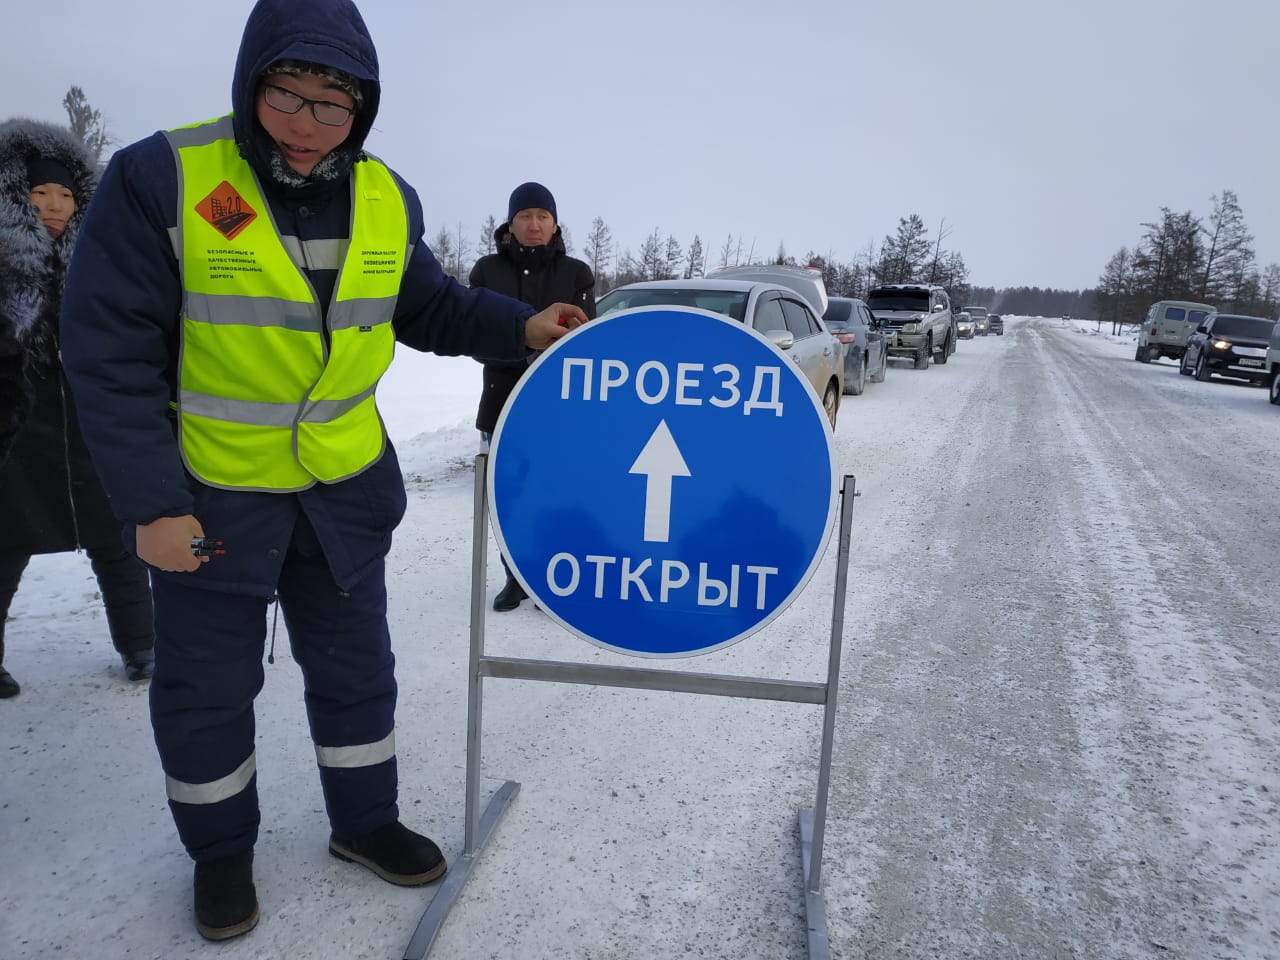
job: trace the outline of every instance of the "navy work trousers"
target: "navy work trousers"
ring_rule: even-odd
[[[254,701],[264,683],[263,659],[269,599],[199,589],[197,572],[189,578],[154,577],[156,623],[155,672],[150,688],[151,724],[169,786],[169,803],[181,840],[194,861],[205,862],[248,850],[255,845],[260,820],[256,776]],[[318,748],[360,748],[387,741],[393,734],[396,687],[386,614],[385,564],[380,561],[347,592],[335,583],[309,521],[300,513],[279,579],[278,592],[293,655],[302,669],[310,731]],[[320,765],[320,779],[332,832],[343,839],[355,838],[398,819],[396,762],[393,754],[379,762]],[[211,791],[207,785],[223,782],[222,791]],[[292,788],[273,777],[278,789]]]

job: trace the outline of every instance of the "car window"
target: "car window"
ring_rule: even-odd
[[[1188,318],[1198,326],[1203,323],[1208,315],[1208,311],[1191,310]]]
[[[831,299],[829,302],[828,307],[823,316],[824,321],[830,324],[834,322],[846,322],[850,319],[850,315],[854,304],[848,301]]]
[[[865,305],[859,305],[859,316],[865,326],[872,327],[874,319],[869,310]]]
[[[1231,336],[1264,340],[1268,339],[1274,327],[1273,322],[1268,319],[1239,316],[1218,316],[1213,324],[1213,332],[1220,336]]]
[[[794,336],[798,340],[818,333],[819,329],[816,320],[810,311],[802,304],[793,300],[784,298],[781,302],[786,322],[786,327]]]
[[[872,291],[868,296],[868,304],[872,310],[896,310],[915,311],[925,313],[929,311],[930,296],[926,291]]]
[[[763,333],[773,330],[787,330],[787,323],[777,296],[770,296],[766,299],[763,299],[757,303],[753,328]]]
[[[1184,308],[1176,307],[1167,307],[1165,310],[1165,317],[1167,320],[1180,321],[1186,319],[1186,312]],[[1201,315],[1201,322],[1205,316]]]
[[[727,316],[741,322],[745,315],[747,296],[746,292],[717,290],[685,289],[635,289],[619,288],[604,295],[597,303],[597,315],[601,317],[620,310],[645,306],[679,306],[696,307]]]

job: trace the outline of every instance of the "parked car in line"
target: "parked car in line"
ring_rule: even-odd
[[[1266,356],[1266,368],[1269,374],[1270,382],[1270,404],[1280,406],[1280,322],[1273,327]]]
[[[1208,381],[1213,374],[1247,380],[1261,387],[1268,382],[1267,355],[1269,344],[1277,323],[1271,319],[1231,314],[1213,313],[1206,318],[1187,339],[1183,355],[1180,360],[1179,372],[1184,375],[1194,375],[1197,380]]]
[[[1217,309],[1210,305],[1191,301],[1163,300],[1155,303],[1149,308],[1140,326],[1135,356],[1135,361],[1148,363],[1162,356],[1181,361],[1186,348],[1187,338]]]
[[[990,310],[986,307],[974,305],[966,305],[961,308],[962,312],[968,312],[973,319],[975,335],[986,335],[989,331],[988,318]]]
[[[964,339],[973,339],[975,335],[976,325],[971,314],[965,311],[960,311],[955,317],[957,336]]]
[[[935,354],[938,364],[945,364],[955,350],[956,338],[949,297],[944,287],[928,284],[882,284],[869,291],[866,302],[873,315],[883,321],[889,355],[912,358],[915,369],[927,369]]]
[[[794,361],[819,398],[833,429],[836,423],[840,400],[844,390],[843,346],[827,328],[807,299],[793,288],[779,283],[725,278],[721,272],[711,277],[689,279],[639,282],[615,288],[597,300],[597,315],[601,318],[623,309],[648,306],[680,306],[701,308],[746,323],[769,339]]]
[[[1004,322],[1002,316],[995,314],[991,314],[988,318],[989,332],[994,335],[1003,336],[1004,330]]]
[[[887,368],[887,345],[882,322],[874,317],[864,301],[855,298],[831,297],[822,319],[828,328],[844,346],[844,390],[846,394],[861,395],[867,382],[883,382]]]

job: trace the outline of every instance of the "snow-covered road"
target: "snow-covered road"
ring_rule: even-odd
[[[862,609],[845,667],[828,886],[834,955],[845,957],[1280,957],[1280,853],[1276,849],[1280,787],[1280,473],[1280,414],[1257,388],[1179,378],[1173,364],[1138,365],[1125,345],[1104,343],[1050,321],[1011,323],[1010,336],[966,342],[947,368],[893,372],[891,387],[910,377],[922,409],[942,410],[947,428],[922,431],[887,410],[878,429],[841,429],[841,446],[861,473],[860,528],[866,533],[854,581]],[[865,418],[880,418],[874,391]]]
[[[846,635],[824,872],[832,957],[854,958],[1279,958],[1280,634],[1280,413],[1259,389],[1179,377],[1173,364],[1136,365],[1132,347],[1055,321],[1015,319],[1004,336],[965,341],[949,363],[918,372],[898,363],[861,397],[844,397],[836,440],[844,471],[858,478]],[[523,786],[436,943],[436,960],[635,960],[659,957],[802,958],[806,953],[796,810],[813,804],[821,714],[812,706],[494,680],[485,685],[485,787],[513,778]],[[6,663],[25,686],[21,697],[0,704],[0,957],[399,959],[429,894],[394,888],[331,857],[297,675],[282,634],[257,710],[263,826],[255,866],[264,919],[248,937],[215,947],[199,940],[190,921],[190,865],[173,835],[141,691],[119,679],[83,557],[36,559],[14,604]],[[389,416],[410,483],[410,510],[389,561],[391,612],[400,686],[397,739],[403,817],[456,854],[462,843],[474,404],[480,377],[472,362],[397,358],[405,382],[445,407],[458,369],[457,414],[429,425]],[[760,634],[675,669],[808,680],[823,678],[835,571],[834,545],[800,600]],[[490,654],[636,666],[636,661],[583,644],[527,605],[487,621]],[[496,553],[490,551],[490,595],[502,581]]]

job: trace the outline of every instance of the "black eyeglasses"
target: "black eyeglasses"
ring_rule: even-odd
[[[332,126],[341,126],[347,123],[354,113],[354,109],[330,101],[305,98],[285,88],[265,82],[262,86],[264,101],[273,109],[288,114],[296,114],[306,105],[310,105],[314,119],[321,124]]]

